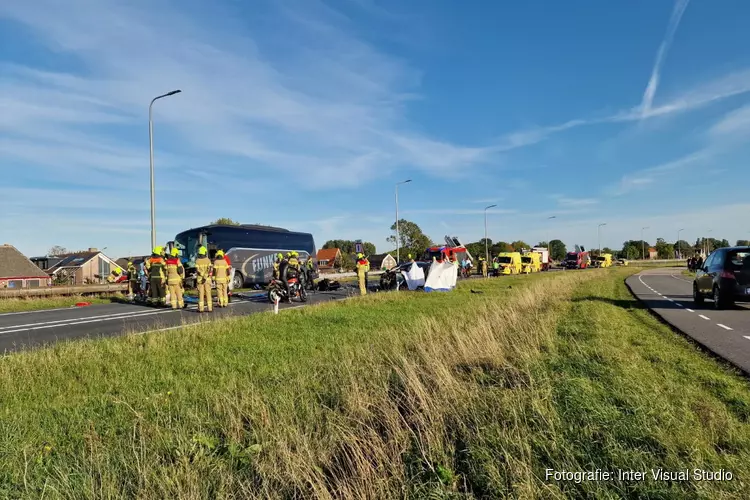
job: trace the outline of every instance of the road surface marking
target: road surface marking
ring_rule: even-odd
[[[49,309],[34,310],[28,311],[14,312],[4,313],[0,314],[0,317],[15,315],[29,314],[49,312],[63,311],[67,310],[80,309],[82,308],[75,306],[71,306],[69,307]]]
[[[665,297],[667,300],[674,303],[675,301],[672,299],[671,298]]]
[[[680,307],[684,307],[684,305],[678,302],[675,302],[676,305]]]
[[[749,340],[750,340],[750,336],[742,336],[745,338]]]
[[[0,333],[4,330],[25,327],[44,325],[56,324],[87,319],[118,317],[137,314],[143,312],[142,310],[131,311],[97,316],[86,316],[78,318],[70,318],[62,320],[56,320],[52,321],[23,324],[19,324],[0,327]]]
[[[687,311],[692,313],[696,312],[695,311],[689,308],[686,308]]]
[[[122,319],[127,319],[158,314],[163,314],[173,311],[159,311],[136,314],[132,314],[127,316],[108,317],[97,319],[90,319],[81,321],[73,320],[66,323],[59,324],[49,324],[41,326],[35,326],[27,328],[18,328],[14,330],[8,330],[0,331],[0,335],[27,331],[44,329],[67,326],[84,324]]]
[[[730,330],[730,331],[733,329],[722,324],[716,324],[720,327],[726,330]]]
[[[706,320],[710,320],[710,318],[706,317],[707,316],[701,314],[701,315],[698,316]]]

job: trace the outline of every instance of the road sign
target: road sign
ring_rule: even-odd
[[[363,247],[362,240],[356,240],[355,243],[355,249],[356,253],[364,253]]]

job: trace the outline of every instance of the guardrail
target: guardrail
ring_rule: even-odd
[[[97,293],[114,293],[127,291],[127,283],[119,283],[117,284],[87,285],[77,286],[55,286],[40,288],[12,289],[6,289],[0,290],[0,299],[4,298],[35,297],[69,295],[81,295]]]

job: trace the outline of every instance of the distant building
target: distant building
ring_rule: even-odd
[[[658,257],[658,253],[656,249],[657,248],[651,247],[648,250],[648,258],[651,259],[657,259]]]
[[[95,248],[89,248],[88,251],[69,255],[49,269],[47,271],[55,281],[63,281],[70,285],[80,285],[98,283],[103,283],[115,267],[119,267],[116,262]]]
[[[12,245],[5,244],[0,247],[0,288],[8,288],[13,289],[45,287],[50,285],[51,281],[49,275],[32,262],[24,255]]]
[[[335,272],[335,263],[337,259],[340,259],[341,255],[341,250],[337,248],[331,249],[322,249],[317,252],[316,258],[318,262],[318,269],[320,273]]]
[[[385,253],[386,254],[373,255],[368,257],[370,264],[370,270],[376,270],[380,269],[382,270],[394,268],[397,265],[396,260],[391,254]]]

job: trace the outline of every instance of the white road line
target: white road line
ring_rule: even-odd
[[[56,320],[52,321],[13,325],[0,327],[0,334],[4,330],[35,326],[65,323],[81,320],[114,317],[122,317],[141,313],[143,310],[137,310],[97,316],[86,316],[78,318],[70,318],[62,320]]]
[[[705,316],[706,315],[699,314],[699,318],[700,316],[701,318],[706,320],[710,320],[711,319]]]
[[[14,312],[4,313],[0,314],[0,317],[15,315],[31,314],[49,312],[56,312],[75,309],[82,309],[82,307],[72,306],[68,307],[49,309],[34,310],[28,311]]]
[[[684,305],[678,302],[675,302],[676,305],[680,307],[684,307]]]
[[[716,325],[726,330],[731,330],[729,331],[733,330],[733,329],[729,327],[722,324],[718,324]]]
[[[695,311],[689,308],[686,308],[687,311],[692,313],[696,312]]]
[[[749,340],[750,340],[750,336],[742,336],[745,338]]]
[[[159,314],[164,314],[173,311],[161,311],[149,312],[125,316],[101,318],[99,319],[92,319],[80,321],[76,321],[60,324],[56,324],[40,326],[36,326],[28,328],[21,328],[13,330],[7,330],[0,332],[0,335],[36,330],[67,326],[85,324],[99,322],[116,320],[121,319],[125,320],[126,319],[134,318]]]

